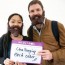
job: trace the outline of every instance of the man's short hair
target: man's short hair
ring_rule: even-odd
[[[41,7],[43,11],[43,6],[41,2],[42,1],[37,0],[33,0],[29,3],[28,7],[28,11],[29,11],[29,7],[34,4],[39,4]]]

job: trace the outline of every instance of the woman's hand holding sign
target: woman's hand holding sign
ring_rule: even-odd
[[[13,61],[8,58],[7,57],[4,61],[4,65],[28,65],[26,63],[16,62]]]
[[[14,61],[13,61],[8,58],[7,57],[4,61],[4,65],[14,65]]]
[[[17,62],[16,61],[14,65],[28,65],[25,63]]]

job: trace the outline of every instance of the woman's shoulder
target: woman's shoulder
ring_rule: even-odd
[[[3,34],[0,38],[1,39],[2,39],[7,36],[7,34]]]
[[[3,42],[5,38],[6,41],[7,34],[3,34],[0,38],[0,42]]]

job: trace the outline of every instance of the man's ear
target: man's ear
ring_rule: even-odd
[[[30,19],[30,14],[29,17]]]
[[[45,9],[43,12],[43,16],[45,17]]]
[[[30,20],[31,20],[30,14],[29,16]]]

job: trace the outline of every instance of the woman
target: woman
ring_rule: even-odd
[[[8,32],[1,37],[0,42],[0,57],[4,57],[4,65],[27,65],[25,63],[15,62],[11,60],[10,59],[10,55],[11,41],[14,40],[27,40],[25,41],[29,40],[29,38],[25,36],[22,35],[23,23],[23,19],[21,15],[16,13],[15,13],[11,15],[10,15],[8,19]]]

